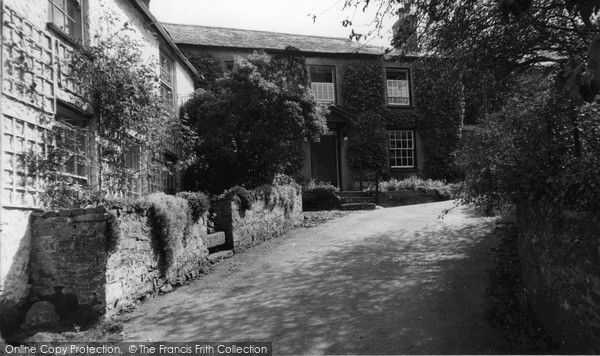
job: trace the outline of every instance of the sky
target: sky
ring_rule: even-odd
[[[361,8],[348,8],[342,11],[344,0],[150,0],[150,9],[157,19],[162,22],[198,25],[267,31],[319,36],[348,38],[351,29],[342,27],[342,21],[346,19],[352,19],[354,31],[358,33],[366,33],[375,27],[371,23],[376,13],[376,6],[369,6],[364,13]],[[391,31],[395,18],[390,16],[385,20],[383,29],[379,35],[383,38],[372,37],[368,44],[380,46],[389,46]]]

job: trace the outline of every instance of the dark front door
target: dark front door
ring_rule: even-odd
[[[316,181],[330,182],[330,183],[338,187],[337,149],[336,136],[328,135],[323,135],[321,138],[319,143],[311,143],[311,166],[312,178]]]

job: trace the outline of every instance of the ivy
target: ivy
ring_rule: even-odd
[[[357,115],[357,120],[352,123],[348,152],[350,165],[360,176],[362,172],[378,172],[385,176],[389,170],[387,158],[389,148],[385,129],[402,128],[413,128],[418,131],[423,142],[424,157],[423,174],[426,178],[452,180],[461,176],[455,164],[455,151],[459,148],[464,111],[464,101],[460,81],[446,70],[446,66],[443,61],[427,59],[416,61],[411,65],[414,91],[415,108],[389,109],[385,102],[383,72],[381,63],[354,62],[348,66],[343,87],[344,102],[348,108]]]
[[[357,173],[361,186],[366,174],[373,173],[379,175],[386,175],[388,170],[387,159],[387,135],[385,130],[384,91],[381,63],[356,62],[348,66],[342,88],[346,106],[356,115],[356,119],[350,122],[350,130],[348,144],[348,162],[351,169]]]
[[[217,90],[217,86],[216,82],[218,78],[222,77],[223,71],[218,60],[208,54],[200,53],[200,54],[189,52],[183,52],[189,61],[198,71],[198,75],[194,77],[194,89],[203,89],[211,91]]]

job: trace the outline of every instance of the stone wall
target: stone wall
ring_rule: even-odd
[[[600,349],[600,234],[600,222],[596,217],[589,214],[565,212],[551,212],[548,206],[538,203],[521,203],[518,208],[519,248],[525,292],[530,306],[543,323],[554,341],[561,345],[560,352],[597,353]]]
[[[102,207],[98,208],[66,210],[35,214],[32,223],[31,281],[32,300],[43,300],[56,301],[58,297],[69,300],[70,313],[75,309],[86,309],[85,313],[98,314],[111,314],[122,309],[138,299],[172,290],[172,285],[179,285],[201,273],[206,273],[208,250],[204,241],[217,239],[206,232],[206,214],[188,227],[186,236],[178,237],[184,242],[178,250],[174,251],[171,265],[161,269],[160,256],[146,212],[121,214],[115,211],[108,212]],[[213,235],[225,234],[221,232]]]
[[[420,204],[444,200],[438,196],[435,192],[423,192],[408,190],[404,190],[398,191],[379,192],[379,205],[386,207],[390,207],[407,205]]]
[[[279,204],[272,208],[266,207],[266,202],[261,199],[254,202],[251,209],[243,211],[237,202],[229,200],[220,201],[216,208],[217,212],[217,218],[215,222],[215,228],[225,232],[226,238],[226,244],[233,248],[236,253],[244,250],[261,242],[280,235],[299,225],[303,222],[302,203],[302,198],[301,193],[297,193],[291,209],[288,212],[283,205]]]
[[[34,212],[32,219],[32,238],[30,267],[31,271],[30,277],[31,291],[35,299],[53,298],[60,294],[74,296],[78,300],[74,304],[102,310],[102,301],[104,297],[104,290],[107,254],[106,240],[107,220],[106,208],[100,208],[65,210],[44,212]]]

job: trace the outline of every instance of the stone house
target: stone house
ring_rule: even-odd
[[[72,80],[65,76],[59,64],[60,60],[83,44],[93,44],[96,38],[101,38],[117,30],[106,19],[109,14],[119,27],[129,21],[130,35],[143,43],[143,54],[147,59],[156,61],[161,80],[161,91],[172,103],[174,110],[179,106],[178,98],[187,98],[193,90],[193,77],[196,71],[148,9],[148,0],[0,0],[2,31],[1,70],[2,92],[0,99],[0,136],[2,149],[0,163],[0,220],[0,320],[6,322],[11,314],[10,310],[18,306],[28,294],[28,266],[31,235],[29,221],[31,212],[39,206],[38,196],[39,178],[29,173],[20,159],[27,151],[44,152],[49,143],[46,138],[49,131],[58,124],[67,139],[88,157],[73,157],[74,161],[64,166],[64,173],[73,177],[83,184],[92,184],[97,179],[94,124],[73,104],[77,89]],[[174,174],[160,174],[150,178],[133,182],[131,194],[143,194],[158,190],[169,192],[177,190]],[[127,164],[134,168],[140,165],[140,156],[146,154],[133,146],[126,158]],[[162,157],[165,161],[178,159],[173,148]]]
[[[319,102],[329,104],[330,112],[327,118],[329,130],[318,143],[304,142],[303,147],[304,155],[302,173],[303,177],[331,183],[343,190],[356,190],[357,178],[350,168],[348,160],[348,148],[349,124],[357,113],[351,109],[343,89],[348,67],[358,64],[377,65],[381,100],[371,106],[374,111],[380,107],[387,113],[386,129],[388,136],[388,166],[391,177],[403,177],[423,173],[426,160],[422,137],[423,131],[415,120],[403,118],[414,112],[417,104],[413,68],[417,55],[392,58],[384,54],[383,48],[367,45],[361,45],[343,38],[331,38],[245,30],[163,23],[163,25],[186,56],[210,56],[217,60],[224,72],[232,68],[235,57],[247,55],[259,49],[271,54],[283,52],[288,45],[299,50],[306,60],[310,79],[310,86]]]

